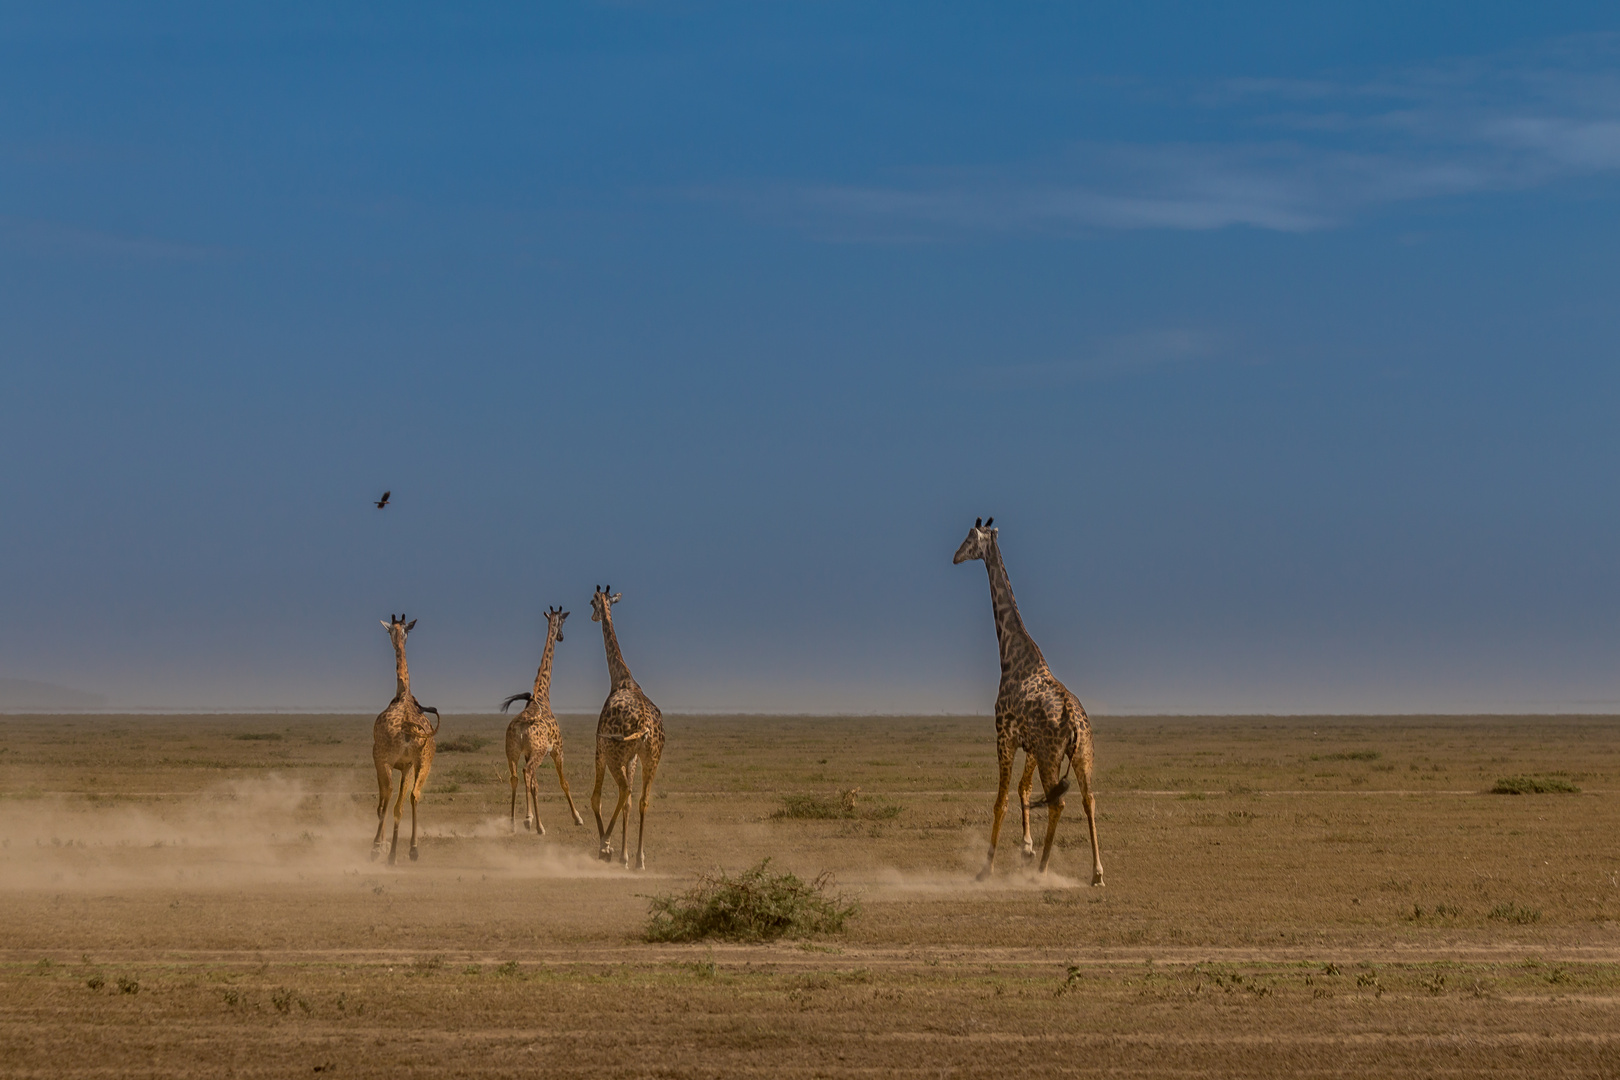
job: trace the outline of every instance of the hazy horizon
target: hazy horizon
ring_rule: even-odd
[[[1081,9],[827,3],[346,8],[87,4],[0,15],[0,572],[0,678],[104,695],[108,708],[380,710],[394,690],[384,618],[408,612],[414,689],[439,708],[488,708],[532,683],[548,604],[570,608],[552,696],[558,711],[595,713],[607,685],[590,589],[623,590],[617,625],[631,670],[666,713],[987,714],[999,673],[983,566],[949,562],[974,517],[994,514],[1025,620],[1058,676],[1098,715],[1620,711],[1620,432],[1620,190],[1620,13],[1598,4],[1482,5]]]

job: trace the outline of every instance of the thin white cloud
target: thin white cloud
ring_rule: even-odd
[[[862,184],[802,184],[709,193],[835,239],[932,239],[963,233],[1162,228],[1204,230],[1238,226],[1297,232],[1337,227],[1379,207],[1425,199],[1529,189],[1563,180],[1620,173],[1620,37],[1603,36],[1553,44],[1531,53],[1483,58],[1403,72],[1364,83],[1249,79],[1202,88],[1185,106],[1241,138],[1223,141],[1146,144],[1084,143],[1043,162],[914,174],[894,182]]]
[[[127,260],[201,263],[218,261],[232,257],[232,252],[222,248],[190,244],[162,239],[114,233],[39,220],[13,218],[0,215],[0,242],[34,251]]]
[[[975,369],[969,377],[977,384],[987,384],[1003,389],[1023,389],[1055,386],[1135,374],[1162,368],[1219,360],[1225,353],[1223,340],[1214,333],[1182,328],[1160,328],[1110,336],[1080,350],[1074,358],[1044,362],[1015,363]]]

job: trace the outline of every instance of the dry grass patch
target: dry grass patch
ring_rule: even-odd
[[[1498,779],[1490,793],[1513,795],[1559,793],[1579,793],[1581,789],[1568,781],[1555,777],[1514,776]]]

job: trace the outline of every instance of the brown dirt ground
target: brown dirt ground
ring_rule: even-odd
[[[1097,720],[1100,822],[1108,887],[1090,889],[1083,817],[1072,799],[1050,875],[1036,877],[1019,860],[1015,819],[991,883],[975,884],[994,790],[990,722],[984,718],[669,718],[670,741],[649,820],[647,873],[598,863],[590,818],[591,718],[564,718],[569,776],[588,826],[573,826],[550,771],[540,773],[547,836],[510,835],[499,717],[447,717],[440,739],[489,739],[474,751],[440,754],[422,809],[422,861],[391,868],[366,860],[375,820],[367,717],[0,717],[0,1076],[575,1075],[603,1076],[1348,1075],[1620,1075],[1620,719],[1603,717],[1165,718]],[[740,869],[766,856],[806,877],[828,869],[863,908],[842,936],[772,945],[649,945],[639,940],[649,894],[683,889],[705,868]],[[784,792],[831,795],[856,786],[862,818],[774,819]],[[1487,795],[1498,776],[1560,777],[1580,794]]]

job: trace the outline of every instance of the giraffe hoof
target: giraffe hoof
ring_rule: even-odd
[[[417,848],[413,846],[409,850],[409,859],[414,862],[418,860],[419,856],[419,853]]]
[[[380,852],[380,848],[374,847],[371,851],[369,857],[369,861],[375,862],[379,858]]]
[[[1104,887],[1105,884],[1101,873],[1095,874],[1092,882],[1092,886],[1097,888]]]
[[[543,825],[536,823],[536,830],[539,836],[544,836],[546,831]]]
[[[574,813],[574,818],[576,825],[583,826],[584,824],[582,817],[578,813]]]
[[[642,856],[638,855],[636,866],[637,871],[645,870],[645,861]]]
[[[986,865],[976,876],[975,881],[985,881],[991,876],[992,868],[990,865]]]

